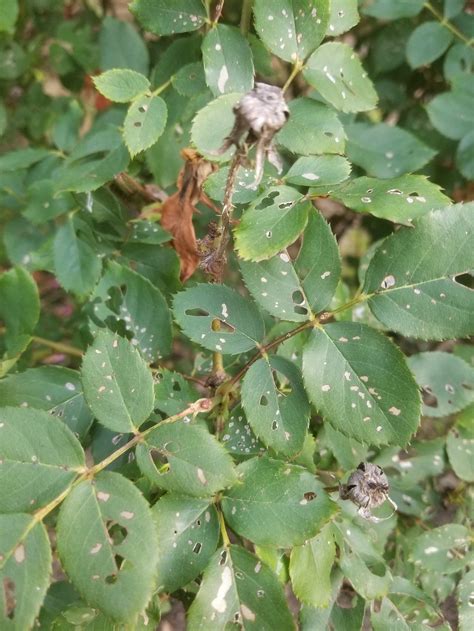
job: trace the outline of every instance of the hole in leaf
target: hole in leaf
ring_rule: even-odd
[[[173,391],[179,392],[181,391],[181,387],[178,381],[174,381],[173,384],[173,388],[172,386]]]
[[[143,113],[146,112],[146,108],[145,106],[141,106],[138,108],[139,112]]]
[[[126,528],[122,526],[114,520],[106,520],[106,527],[108,534],[109,541],[115,546],[120,545],[126,539],[128,532]]]
[[[235,332],[235,328],[224,321],[220,320],[219,319],[220,326],[219,330],[222,332],[233,333]]]
[[[279,208],[282,209],[290,208],[296,203],[293,201],[287,201],[289,202],[284,202],[280,204],[279,203]]]
[[[116,574],[111,574],[105,578],[105,582],[108,584],[113,584],[117,581],[117,577],[118,578]]]
[[[227,557],[227,551],[225,550],[221,553],[220,557],[219,562],[220,565],[224,565],[226,563]]]
[[[277,191],[273,191],[263,198],[260,202],[255,208],[258,210],[266,208],[274,204],[273,200],[281,194]]]
[[[150,451],[150,456],[157,470],[158,474],[163,475],[167,474],[170,470],[170,465],[165,454],[161,451],[157,449],[153,448]]]
[[[272,430],[274,430],[278,429],[278,423],[274,420],[272,423]]]
[[[266,396],[264,395],[262,395],[260,399],[259,404],[262,406],[267,406],[268,404],[268,400]]]
[[[316,493],[312,491],[310,491],[305,493],[304,494],[304,499],[308,501],[311,501],[315,499],[316,497]]]
[[[474,390],[474,384],[463,383],[461,384],[463,388],[470,391]]]
[[[328,137],[332,137],[335,135],[331,132],[326,131],[325,133],[324,131],[324,135]]]
[[[308,313],[308,312],[307,308],[300,306],[295,306],[294,309],[295,313],[299,314],[300,315],[307,315]]]
[[[9,619],[13,620],[15,612],[16,605],[15,590],[15,584],[13,580],[6,576],[3,580],[4,601],[5,605],[5,613]]]
[[[186,309],[185,314],[189,316],[200,317],[207,317],[209,316],[209,312],[199,308],[194,308],[190,309]]]
[[[438,406],[438,401],[437,397],[433,394],[431,388],[427,387],[429,386],[425,386],[421,388],[422,399],[425,406],[433,408],[437,408]]]
[[[474,288],[474,276],[468,273],[464,273],[466,274],[462,274],[455,276],[453,280],[458,284],[459,284],[469,289],[473,290]]]
[[[197,542],[192,549],[194,553],[198,554],[200,553],[202,548],[202,544],[199,542]]]
[[[134,124],[135,127],[141,127],[142,125],[142,123],[138,121],[137,120]]]
[[[292,299],[295,305],[302,305],[305,301],[305,299],[303,293],[299,290],[295,290],[292,295]]]

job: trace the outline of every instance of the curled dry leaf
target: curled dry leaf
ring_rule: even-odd
[[[217,212],[217,208],[202,190],[203,182],[217,168],[213,164],[208,162],[198,153],[190,148],[182,149],[182,155],[185,160],[185,164],[178,177],[178,191],[169,197],[163,204],[161,210],[161,226],[173,235],[172,244],[180,259],[180,277],[182,282],[186,281],[194,272],[200,261],[192,215],[197,211],[196,204],[200,201]]]

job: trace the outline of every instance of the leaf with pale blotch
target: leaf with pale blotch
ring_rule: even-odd
[[[208,160],[221,162],[228,161],[233,152],[233,148],[229,148],[225,153],[219,155],[218,151],[223,144],[224,140],[230,133],[233,127],[235,119],[233,108],[242,95],[241,93],[236,93],[232,94],[225,94],[213,100],[198,111],[193,121],[191,132],[191,139],[193,144],[202,155]]]
[[[206,567],[217,547],[219,536],[219,527],[216,509],[208,500],[202,500],[183,495],[176,495],[168,494],[159,499],[151,509],[157,532],[158,548],[158,558],[157,581],[159,591],[172,592],[186,585],[199,576]]]
[[[105,272],[96,287],[90,298],[90,302],[93,306],[93,322],[108,326],[111,330],[116,331],[122,327],[132,335],[132,344],[138,348],[145,359],[150,363],[170,353],[172,336],[171,325],[171,315],[166,301],[159,289],[146,278],[124,265],[112,261],[107,264]],[[99,328],[90,323],[90,329],[93,334],[97,333]]]
[[[237,204],[245,204],[252,201],[260,195],[264,190],[270,186],[273,180],[268,175],[264,174],[261,182],[256,188],[253,184],[255,179],[255,169],[250,165],[246,166],[240,166],[237,171],[237,175],[235,179],[235,186],[233,192],[233,201]],[[223,166],[209,176],[206,180],[204,186],[205,191],[211,199],[223,202],[225,191],[225,185],[229,172],[229,166]]]
[[[293,188],[286,186],[270,187],[266,192],[253,201],[243,215],[241,220],[234,232],[237,249],[241,258],[245,260],[261,261],[270,258],[295,241],[306,225],[311,207],[311,202],[305,200],[300,192]]]
[[[314,330],[311,334],[303,353],[303,377],[310,399],[326,420],[343,433],[363,443],[378,445],[393,443],[399,445],[405,445],[418,427],[420,412],[420,398],[417,386],[399,349],[382,334],[367,326],[350,322],[338,322]]]
[[[349,30],[359,22],[360,18],[358,11],[358,0],[331,0],[330,5],[330,15],[329,24],[326,35],[332,37],[339,35]]]
[[[460,581],[457,590],[457,598],[459,617],[459,631],[470,631],[474,626],[474,608],[472,604],[473,594],[472,596],[474,581],[474,570],[471,570],[463,576]]]
[[[78,236],[77,227],[70,215],[57,231],[54,241],[54,265],[56,275],[63,288],[83,297],[92,291],[99,278],[102,267],[102,262],[90,244]]]
[[[302,155],[325,154],[340,154],[344,152],[346,136],[342,125],[333,109],[310,98],[298,98],[289,102],[290,118],[276,136],[277,142],[293,153]]]
[[[225,93],[238,92],[248,92],[253,86],[253,78],[254,70],[251,50],[246,38],[235,27],[223,24],[218,24],[205,35],[202,45],[203,62],[207,85],[216,97]]]
[[[337,511],[337,506],[329,498],[320,482],[306,468],[263,457],[250,459],[238,466],[239,482],[223,494],[222,506],[227,522],[235,532],[260,546],[283,547],[301,545],[308,539],[315,536]]]
[[[431,417],[444,417],[459,411],[474,402],[474,369],[463,360],[449,353],[437,351],[414,354],[408,360],[408,365],[413,373],[420,388],[425,395],[426,401],[423,406],[423,415]]]
[[[376,106],[378,98],[372,83],[363,68],[359,58],[351,47],[346,44],[338,42],[329,42],[318,48],[308,61],[305,68],[304,75],[309,84],[316,88],[321,95],[325,99],[338,110],[345,112],[356,112],[370,110]]]
[[[39,366],[20,373],[12,374],[0,381],[0,401],[7,406],[24,406],[47,411],[61,419],[79,439],[84,438],[93,421],[93,416],[85,402],[79,373],[74,370],[60,366]]]
[[[414,135],[404,129],[383,123],[372,125],[365,123],[355,123],[344,126],[347,134],[347,157],[355,164],[362,167],[368,174],[377,178],[392,178],[421,169],[436,155],[436,151],[421,141]],[[427,185],[427,181],[419,179],[411,181]],[[440,190],[432,185],[433,191]],[[394,185],[390,188],[400,188],[400,186]],[[425,193],[417,191],[419,196]],[[401,206],[401,200],[397,201]]]
[[[295,546],[291,552],[289,571],[293,590],[300,601],[315,607],[326,607],[331,600],[332,588],[330,575],[336,555],[336,548],[331,525],[326,525],[317,536],[307,541],[301,546]]]
[[[338,184],[349,177],[351,170],[351,166],[347,159],[342,156],[334,155],[324,155],[320,156],[302,156],[291,166],[284,179],[287,183],[302,186],[324,186]]]
[[[411,225],[414,220],[449,203],[450,199],[442,193],[439,186],[429,181],[425,176],[417,175],[405,175],[401,177],[382,180],[367,177],[355,178],[333,192],[330,196],[341,201],[350,208],[358,212],[366,212],[378,217],[399,223]]]
[[[145,30],[150,31],[158,35],[168,35],[192,31],[199,29],[206,22],[206,13],[205,8],[200,0],[175,0],[171,3],[167,0],[133,0],[130,6],[130,10],[135,16]]]
[[[52,557],[47,533],[43,523],[35,523],[33,517],[25,514],[18,513],[9,515],[0,515],[0,583],[2,587],[2,598],[0,602],[0,628],[7,630],[18,631],[34,627],[35,619],[38,614],[50,582]]]
[[[223,285],[207,284],[201,284],[177,294],[174,299],[174,315],[177,322],[188,337],[207,349],[221,352],[225,354],[236,354],[255,348],[264,336],[264,325],[260,314],[254,303],[243,297],[234,290]],[[212,324],[217,319],[220,323],[220,329],[216,331]]]
[[[1,407],[0,415],[0,512],[29,512],[41,508],[60,494],[85,467],[84,453],[78,440],[63,422],[43,411],[25,408]]]
[[[267,446],[280,453],[290,456],[295,455],[303,449],[306,433],[308,428],[310,408],[298,368],[285,358],[273,355],[267,358],[261,358],[250,367],[245,376],[242,383],[242,404],[249,423],[255,433]]]
[[[218,491],[233,484],[236,478],[232,460],[222,445],[207,431],[202,427],[189,424],[189,417],[186,422],[180,422],[158,425],[146,438],[145,442],[138,445],[136,452],[138,465],[144,474],[154,483],[167,490],[199,497],[210,497]]]
[[[222,442],[226,449],[234,456],[254,456],[265,452],[265,448],[262,442],[256,437],[247,420],[241,405],[237,405],[232,410],[225,424],[222,434]]]
[[[150,147],[157,141],[165,129],[167,117],[167,107],[165,102],[161,97],[148,94],[147,95],[139,96],[134,99],[129,108],[125,118],[123,132],[125,142],[132,157]]]
[[[99,422],[110,429],[120,432],[133,432],[152,414],[154,401],[153,380],[151,372],[137,350],[129,341],[107,331],[101,331],[85,354],[81,370],[81,375],[86,401]]]
[[[454,471],[459,478],[468,482],[474,482],[474,459],[472,455],[474,450],[474,405],[470,405],[460,416],[457,423],[451,428],[447,436],[446,447],[449,461]]]
[[[448,138],[456,140],[460,140],[472,131],[474,120],[474,94],[469,88],[470,82],[464,80],[464,77],[460,76],[453,80],[453,90],[436,95],[427,105],[426,110],[431,122],[435,129]]]
[[[273,0],[270,4],[265,0],[255,0],[254,5],[255,28],[260,38],[271,52],[282,59],[289,62],[304,61],[317,47],[324,38],[329,21],[330,5],[329,0]]]
[[[244,630],[257,629],[278,629],[278,631],[293,631],[294,625],[282,587],[274,573],[255,556],[240,546],[234,545],[218,550],[212,558],[205,572],[198,592],[189,610],[188,617],[188,628],[193,630],[226,629],[237,624]]]
[[[361,556],[353,551],[344,553],[339,561],[339,565],[345,576],[352,584],[355,590],[362,596],[367,599],[371,600],[382,597],[388,593],[392,580],[391,572],[387,566],[379,566],[376,573],[370,569]]]
[[[117,620],[132,623],[147,604],[154,588],[158,553],[156,532],[149,506],[141,494],[131,482],[117,473],[102,472],[92,480],[85,480],[75,487],[61,506],[57,527],[57,546],[62,565],[74,585],[89,603],[98,607],[106,614]]]
[[[414,228],[402,228],[382,242],[371,261],[365,276],[364,291],[370,295],[369,302],[370,309],[377,319],[390,329],[409,337],[438,340],[447,338],[464,337],[474,334],[474,292],[457,281],[455,277],[474,269],[474,249],[472,245],[472,236],[474,229],[474,202],[463,205],[459,204],[432,212],[417,221]]]
[[[188,406],[193,401],[199,399],[199,394],[193,384],[179,373],[161,368],[159,372],[154,374],[155,381],[154,386],[155,398],[154,409],[163,412],[168,416],[171,416],[180,412]]]
[[[460,571],[474,561],[474,551],[470,548],[471,534],[466,526],[459,524],[452,523],[424,532],[413,540],[410,553],[410,560],[425,569],[443,574],[450,574]]]
[[[107,71],[93,78],[94,84],[98,91],[111,101],[124,103],[130,101],[146,91],[150,88],[150,82],[143,74],[127,68],[121,68]]]

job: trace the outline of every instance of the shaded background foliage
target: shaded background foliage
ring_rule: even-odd
[[[472,271],[473,204],[449,205],[471,200],[474,165],[473,7],[463,0],[264,1],[136,0],[130,6],[112,1],[4,0],[0,16],[0,264],[1,374],[0,387],[0,627],[27,630],[36,618],[41,629],[143,629],[169,624],[177,628],[179,612],[186,608],[189,629],[225,627],[327,629],[472,629],[474,622],[469,524],[472,517],[474,378]],[[255,79],[285,87],[291,117],[275,138],[285,166],[281,176],[267,163],[261,184],[253,189],[253,158],[239,169],[234,188],[234,243],[225,266],[212,258],[220,239],[216,212],[222,208],[232,151],[215,155],[233,124],[232,107]],[[330,489],[365,459],[384,467],[400,511],[377,524],[364,520]],[[262,343],[270,354],[252,355]],[[311,331],[307,319],[323,323]],[[223,274],[225,285],[209,283]]]

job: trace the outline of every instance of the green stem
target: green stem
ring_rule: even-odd
[[[466,45],[473,48],[474,39],[470,39],[464,35],[461,31],[441,14],[430,2],[425,2],[424,6],[427,10],[431,12],[434,17],[439,21],[441,25],[447,29],[452,33]]]
[[[169,87],[172,83],[173,77],[170,78],[170,79],[161,85],[153,91],[151,92],[152,96],[156,96],[158,95]]]
[[[78,348],[65,343],[52,341],[38,336],[32,336],[32,341],[38,344],[45,346],[62,353],[78,357],[83,357],[83,351]]]
[[[253,0],[243,0],[242,6],[240,26],[240,30],[242,35],[247,36],[250,27],[252,7],[253,3]]]
[[[284,93],[285,92],[286,92],[288,88],[294,79],[299,73],[303,68],[304,64],[301,60],[297,60],[294,65],[290,74],[282,89]]]
[[[224,548],[228,548],[231,544],[226,528],[224,517],[222,512],[220,508],[216,510],[218,510],[218,516],[221,536],[223,541]]]

